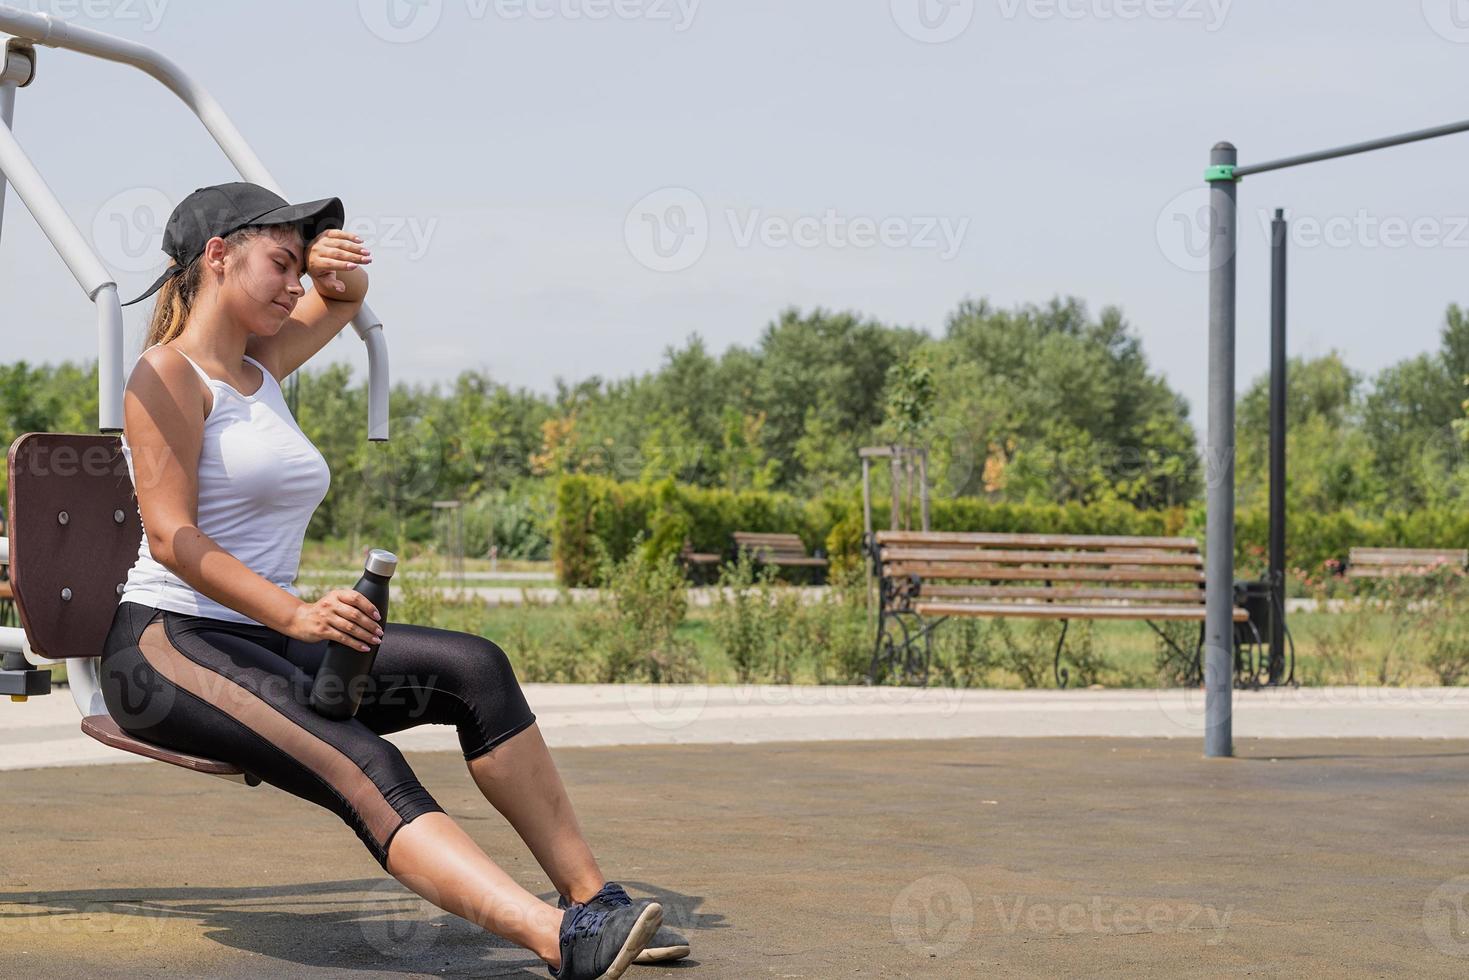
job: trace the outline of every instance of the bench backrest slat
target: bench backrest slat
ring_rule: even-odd
[[[1182,537],[1154,537],[1087,535],[1056,535],[986,532],[879,531],[874,534],[879,544],[931,546],[970,545],[1010,548],[1029,548],[1052,549],[1058,548],[1095,549],[1135,548],[1192,551],[1198,551],[1197,539]]]
[[[1103,551],[1023,551],[976,549],[971,547],[942,548],[889,546],[882,549],[882,556],[885,561],[981,562],[993,564],[1063,564],[1141,566],[1153,565],[1202,567],[1202,557],[1196,553],[1157,550]]]

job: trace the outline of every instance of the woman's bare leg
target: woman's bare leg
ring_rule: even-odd
[[[434,905],[477,924],[491,932],[535,952],[553,968],[560,968],[559,932],[563,913],[529,893],[493,862],[456,822],[444,812],[429,812],[413,820],[394,834],[388,851],[388,870],[398,881]]]
[[[568,795],[537,724],[533,724],[485,754],[468,762],[471,775],[487,800],[506,818],[526,844],[559,893],[584,902],[595,894],[606,881],[582,833]]]

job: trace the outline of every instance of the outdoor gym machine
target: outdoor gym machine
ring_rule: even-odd
[[[0,136],[0,220],[3,216],[3,193],[8,180],[97,309],[99,344],[99,428],[104,433],[122,431],[122,391],[124,384],[122,350],[122,315],[117,285],[16,140],[12,130],[16,90],[30,85],[36,78],[36,45],[73,50],[97,58],[134,66],[160,81],[193,111],[243,178],[282,194],[278,184],[215,99],[169,59],[143,45],[70,24],[43,13],[31,13],[0,4]],[[384,441],[388,438],[388,358],[381,322],[365,303],[352,323],[367,348],[369,364],[369,440]]]
[[[1207,486],[1205,676],[1205,756],[1224,757],[1232,756],[1233,604],[1234,593],[1235,341],[1236,313],[1237,183],[1249,176],[1469,131],[1469,120],[1456,123],[1240,167],[1236,146],[1224,141],[1213,146],[1205,178],[1209,191],[1209,339],[1208,433],[1205,456]],[[1277,252],[1281,338],[1283,343],[1284,309],[1284,243]],[[1271,537],[1280,534],[1280,572],[1284,567],[1283,502],[1282,521]],[[1283,493],[1283,440],[1279,448],[1282,481],[1272,493]],[[1284,391],[1282,386],[1277,412],[1284,413]],[[1284,365],[1277,384],[1283,384]]]
[[[189,106],[243,178],[280,194],[282,190],[216,100],[169,59],[143,45],[65,22],[49,15],[0,5],[0,221],[3,225],[6,185],[11,185],[96,308],[98,335],[99,430],[112,435],[123,431],[123,320],[116,282],[17,141],[12,130],[17,91],[36,80],[37,46],[60,48],[138,68],[160,82]],[[388,440],[389,364],[381,320],[364,304],[352,322],[368,353],[368,440]],[[27,640],[27,628],[0,627],[0,692],[18,699],[50,692],[49,672],[35,669],[57,661],[38,657]],[[105,495],[118,492],[114,481],[103,481],[51,515],[49,524],[78,527],[77,520],[95,510],[102,511],[109,539],[121,530],[131,534],[132,547],[136,548],[136,508],[123,493],[114,501]],[[99,644],[53,650],[67,659],[69,687],[84,718],[89,720],[106,716],[98,682]],[[57,596],[42,592],[46,603],[63,603],[65,621],[92,622],[105,599],[116,600],[109,581],[105,598],[89,595],[80,579],[57,583]],[[25,574],[34,582],[57,570],[33,565]],[[10,564],[10,537],[0,537],[0,562]],[[139,751],[126,737],[112,732],[113,744]],[[24,610],[20,600],[22,581],[15,579],[17,606]],[[58,645],[35,638],[35,650]],[[34,564],[36,551],[21,560]],[[65,443],[65,436],[40,441]],[[12,534],[18,514],[10,513]],[[54,616],[45,627],[57,627]]]

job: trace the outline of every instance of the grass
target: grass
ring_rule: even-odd
[[[1296,678],[1309,685],[1382,684],[1393,686],[1439,685],[1440,681],[1417,648],[1399,636],[1400,621],[1390,614],[1367,610],[1337,614],[1305,612],[1292,615],[1289,622],[1297,647]],[[558,679],[558,662],[578,630],[578,607],[562,603],[494,607],[477,600],[442,602],[432,624],[492,638],[509,653],[523,680],[536,681]],[[1157,661],[1160,642],[1144,622],[1098,622],[1090,624],[1092,653],[1101,662],[1095,681],[1108,688],[1153,688],[1161,684]],[[736,683],[740,678],[717,637],[713,609],[692,609],[676,631],[676,638],[692,648],[695,675],[709,683]],[[951,681],[974,686],[1016,689],[1027,686],[1022,676],[1002,663],[994,663]],[[990,650],[977,650],[954,643],[953,621],[937,627],[941,659],[996,659],[998,643],[992,635],[981,639]],[[1041,663],[1043,688],[1055,684],[1050,670],[1055,631],[1048,623],[1020,641],[1029,643]],[[1084,651],[1086,626],[1073,624],[1067,650],[1077,643]],[[817,681],[813,669],[797,667],[790,677],[797,684]],[[595,663],[584,662],[586,680],[595,674]],[[595,645],[578,653],[584,659],[595,656]],[[1075,676],[1077,666],[1063,657]],[[864,653],[870,635],[863,631]],[[1027,627],[1012,621],[1012,628],[1023,630]]]

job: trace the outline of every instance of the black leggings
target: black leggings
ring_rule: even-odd
[[[400,750],[381,736],[425,724],[455,725],[466,760],[482,755],[536,721],[504,652],[491,641],[468,633],[387,622],[358,714],[345,722],[326,719],[309,707],[309,692],[328,643],[304,643],[260,625],[185,615],[126,601],[119,603],[100,661],[101,688],[108,711],[121,729],[147,742],[228,762],[281,789],[333,811],[351,827],[386,871],[388,846],[397,830],[425,812],[444,812],[409,767]]]

